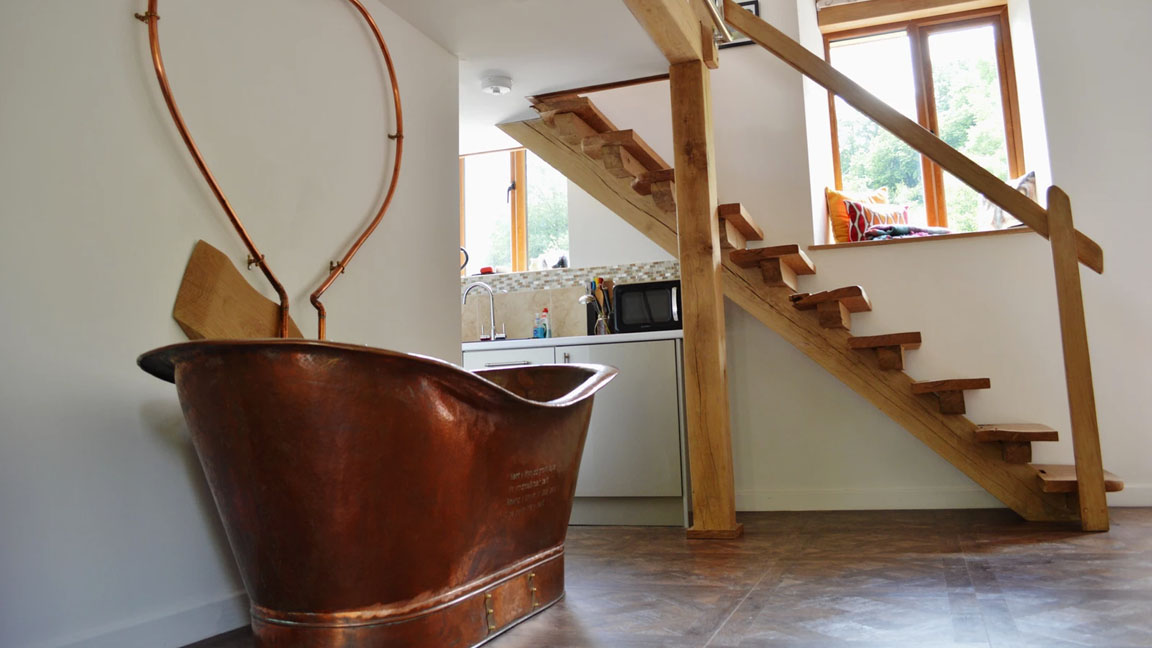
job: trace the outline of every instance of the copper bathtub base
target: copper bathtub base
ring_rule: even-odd
[[[312,614],[307,622],[295,614],[279,614],[271,610],[253,607],[252,624],[256,648],[325,648],[335,646],[343,648],[425,648],[434,645],[438,648],[472,648],[483,645],[558,602],[564,595],[563,551],[543,552],[511,574],[494,582],[479,581],[454,600],[420,613],[382,616],[377,610],[364,610],[330,615]]]

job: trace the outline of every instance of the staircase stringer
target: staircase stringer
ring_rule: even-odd
[[[912,394],[912,378],[903,372],[879,370],[863,354],[849,348],[847,331],[821,328],[810,314],[792,308],[789,289],[764,286],[758,270],[735,267],[725,252],[723,280],[725,295],[890,417],[926,445],[1022,517],[1032,521],[1075,521],[1079,519],[1074,497],[1043,493],[1035,471],[1027,465],[1005,463],[995,445],[978,443],[975,438],[976,425],[963,416],[940,414],[930,397]],[[562,173],[672,255],[678,256],[675,216],[662,211],[647,197],[635,193],[627,180],[614,177],[575,146],[565,143],[540,119],[499,125],[501,129]]]

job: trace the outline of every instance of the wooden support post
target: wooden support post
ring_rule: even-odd
[[[1083,301],[1077,254],[1077,242],[1068,195],[1058,187],[1052,186],[1048,193],[1049,236],[1052,247],[1071,424],[1082,530],[1088,531],[1106,531],[1110,527],[1105,492],[1105,485]]]
[[[848,330],[851,328],[851,316],[847,307],[840,300],[823,302],[817,304],[818,321],[823,328],[836,328]]]
[[[879,367],[884,370],[903,370],[904,366],[903,346],[888,346],[886,347],[878,347],[875,349]]]
[[[709,70],[701,60],[672,64],[670,71],[676,178],[677,225],[684,312],[684,364],[688,443],[692,487],[693,525],[688,531],[689,538],[728,538],[740,536],[743,527],[736,522],[726,366],[724,303],[716,184]]]
[[[771,287],[785,287],[793,291],[798,289],[798,280],[796,272],[786,263],[780,258],[772,258],[760,262],[760,266],[762,273],[762,277],[765,284]]]
[[[1006,462],[1014,464],[1027,464],[1032,462],[1032,442],[1024,441],[1022,442],[1002,442],[1002,457]]]
[[[962,415],[966,413],[965,395],[963,391],[949,391],[938,393],[939,405],[940,412],[943,414]]]

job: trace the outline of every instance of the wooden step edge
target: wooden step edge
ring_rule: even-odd
[[[1074,465],[1052,464],[1030,464],[1037,472],[1038,476],[1042,483],[1042,491],[1046,493],[1076,493],[1078,484]],[[1104,470],[1105,492],[1118,492],[1124,489],[1124,482],[1117,476]]]
[[[634,191],[641,195],[651,195],[653,185],[665,182],[674,182],[675,178],[675,174],[673,168],[665,168],[657,170],[649,171],[635,178],[631,185]]]
[[[912,350],[920,348],[922,344],[922,337],[920,332],[906,332],[871,336],[860,336],[849,338],[849,344],[850,348],[862,350],[889,347],[900,347],[906,350]]]
[[[602,147],[609,145],[623,146],[632,156],[648,170],[653,171],[667,168],[671,166],[665,161],[641,138],[631,129],[603,132],[585,139],[582,143],[582,149],[584,153],[595,159],[599,159]]]
[[[574,99],[559,99],[533,105],[532,107],[540,113],[572,113],[577,115],[597,132],[607,132],[620,130],[586,97],[578,97]]]
[[[763,231],[756,222],[752,220],[749,214],[741,203],[729,203],[719,205],[717,212],[720,219],[730,223],[749,241],[759,241],[764,239]]]
[[[970,378],[966,379],[953,379],[933,381],[913,382],[911,387],[914,394],[938,394],[942,393],[982,389],[989,389],[991,386],[989,378]]]
[[[810,275],[816,272],[814,264],[797,244],[786,245],[733,251],[730,255],[730,259],[738,266],[744,268],[751,268],[759,266],[761,262],[776,259],[787,265],[798,275]]]
[[[848,286],[827,291],[801,295],[793,295],[792,300],[794,308],[801,310],[809,310],[816,309],[820,304],[830,302],[840,302],[850,312],[867,312],[873,310],[869,299],[861,286]]]
[[[978,425],[975,432],[975,440],[982,443],[1001,442],[1013,443],[1024,442],[1053,442],[1058,441],[1059,437],[1058,431],[1042,424],[993,424],[991,425]]]
[[[577,114],[568,112],[558,112],[549,111],[540,114],[540,118],[543,123],[556,131],[559,139],[569,145],[578,146],[582,140],[596,132],[594,128],[590,126]]]

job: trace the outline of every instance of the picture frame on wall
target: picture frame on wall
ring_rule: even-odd
[[[719,49],[723,49],[752,44],[752,40],[736,30],[730,27],[733,37],[733,41],[728,43],[723,43],[719,45]],[[736,3],[746,10],[751,12],[758,17],[760,16],[760,0],[747,0]]]

